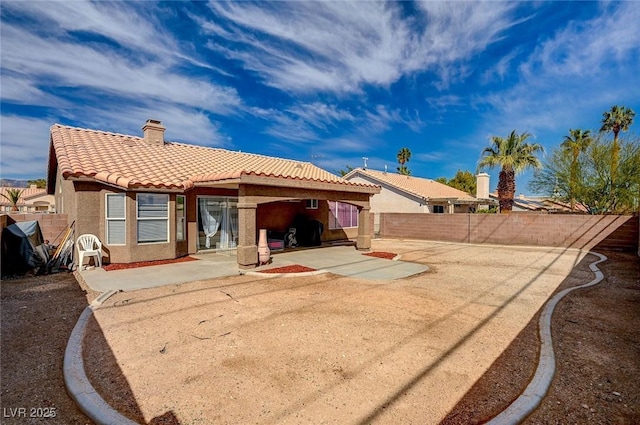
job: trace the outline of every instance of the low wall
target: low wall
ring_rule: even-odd
[[[610,215],[569,215],[513,213],[508,215],[504,214],[428,214],[380,213],[380,236],[391,238],[407,238],[454,242],[564,247],[587,249],[595,248],[638,251],[639,237],[639,217],[635,215],[618,216]]]
[[[51,244],[57,245],[61,240],[64,235],[64,231],[67,226],[67,214],[30,214],[10,213],[6,218],[3,227],[18,222],[37,220],[39,223],[44,239],[49,240]]]

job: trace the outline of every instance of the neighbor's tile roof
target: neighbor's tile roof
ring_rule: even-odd
[[[10,204],[8,200],[3,196],[6,196],[9,189],[16,189],[22,191],[21,195],[17,204],[18,206],[25,205],[25,200],[27,200],[34,197],[46,195],[47,194],[47,190],[43,188],[26,188],[4,187],[0,187],[0,194],[5,195],[0,197],[0,205],[5,206],[9,206]]]
[[[151,187],[174,189],[188,189],[198,182],[212,182],[231,179],[237,179],[249,175],[320,182],[351,186],[370,186],[349,182],[310,163],[259,155],[166,141],[163,145],[153,145],[145,143],[142,137],[133,136],[66,126],[56,124],[51,127],[51,139],[59,169],[64,177],[87,177],[124,188]]]
[[[429,179],[403,175],[397,173],[377,171],[376,170],[357,168],[348,173],[345,177],[347,179],[358,174],[369,177],[378,182],[387,184],[418,197],[434,199],[443,198],[454,198],[462,200],[474,200],[474,197],[464,192],[433,180]]]

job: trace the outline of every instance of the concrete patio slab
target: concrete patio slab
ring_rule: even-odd
[[[193,255],[200,261],[194,261],[109,271],[99,268],[88,270],[81,270],[80,275],[91,289],[101,292],[116,290],[128,291],[170,285],[180,284],[193,281],[236,275],[239,274],[236,257],[232,256],[208,253],[210,254]]]
[[[368,256],[351,246],[336,246],[302,250],[283,253],[277,253],[272,256],[272,264],[255,269],[258,271],[269,268],[297,264],[320,270],[325,270],[342,276],[376,280],[393,280],[408,277],[428,270],[427,265],[402,261],[392,261]]]
[[[88,270],[81,270],[80,275],[91,289],[101,292],[116,290],[129,291],[190,282],[236,275],[240,274],[235,256],[212,253],[191,255],[199,260],[187,262],[109,271],[99,268]],[[377,280],[392,280],[411,276],[429,270],[426,265],[401,261],[394,261],[366,256],[352,246],[334,246],[274,253],[270,264],[251,270],[259,271],[271,268],[297,264],[320,270],[325,270],[343,276]]]

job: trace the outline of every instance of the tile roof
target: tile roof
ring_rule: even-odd
[[[0,187],[0,194],[7,195],[7,191],[10,189],[17,189],[22,191],[21,195],[17,204],[19,206],[25,205],[25,201],[34,197],[42,196],[47,194],[47,190],[43,188],[26,188],[4,187]],[[9,202],[4,196],[0,196],[0,205],[5,206],[10,206]]]
[[[453,198],[461,200],[474,200],[477,199],[467,193],[430,179],[403,175],[397,173],[380,171],[368,169],[356,168],[346,175],[344,179],[349,179],[358,174],[369,177],[378,182],[385,183],[403,191],[419,197],[432,199],[449,198]]]
[[[375,186],[349,182],[308,162],[303,162],[260,155],[174,142],[166,142],[162,145],[147,144],[142,137],[72,127],[56,124],[51,127],[52,150],[55,155],[55,159],[50,158],[50,175],[53,160],[57,160],[57,166],[64,177],[87,177],[127,189],[146,187],[172,189],[189,189],[197,183],[214,182],[241,178],[248,175],[327,183],[354,188],[359,187],[368,192]]]
[[[555,212],[559,211],[564,212],[571,212],[571,208],[570,203],[568,203],[546,197],[527,197],[523,195],[520,195],[514,198],[514,205],[524,210],[535,211],[548,211]],[[577,201],[574,207],[574,212],[586,213],[588,210],[585,205],[578,202]],[[490,193],[490,197],[494,199],[498,199],[498,195],[497,192]]]

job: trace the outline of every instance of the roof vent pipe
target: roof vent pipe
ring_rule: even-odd
[[[159,120],[148,119],[143,127],[142,126],[144,141],[145,143],[151,145],[164,145],[164,136],[165,128]]]

